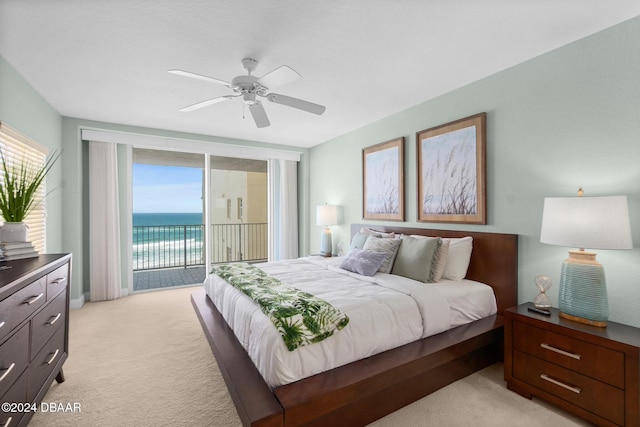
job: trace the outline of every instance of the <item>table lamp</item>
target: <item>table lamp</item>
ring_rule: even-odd
[[[585,251],[585,248],[594,249],[632,249],[632,240],[626,195],[625,196],[545,198],[540,239],[541,243],[578,248],[580,250],[570,250],[568,259],[563,262],[559,288],[559,315],[564,318],[594,326],[605,327],[608,319],[608,303],[604,270],[602,265],[596,259],[596,253]],[[583,191],[579,189],[580,197]]]
[[[332,249],[331,232],[329,227],[338,224],[338,206],[325,204],[317,206],[316,215],[317,224],[324,227],[321,240],[321,247],[320,254],[326,257],[330,257],[332,253]]]

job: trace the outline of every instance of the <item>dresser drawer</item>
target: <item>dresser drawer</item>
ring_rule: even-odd
[[[58,328],[51,339],[47,342],[39,353],[35,357],[29,366],[28,393],[28,401],[33,401],[48,377],[52,372],[62,357],[65,353],[64,343],[65,333],[65,328]]]
[[[18,325],[32,314],[39,308],[45,304],[46,300],[46,277],[44,277],[30,284],[17,292],[9,298],[11,300],[10,305],[12,328]]]
[[[40,312],[32,319],[31,350],[31,358],[35,357],[40,350],[51,337],[58,328],[66,322],[66,291],[61,293]]]
[[[625,420],[624,399],[624,391],[576,372],[518,351],[514,351],[514,377],[526,382],[546,392],[554,395],[599,416],[607,419],[619,425],[624,425]]]
[[[62,290],[66,289],[68,283],[69,277],[69,263],[67,263],[52,272],[47,275],[47,301],[48,301],[56,297]]]
[[[29,343],[29,324],[27,323],[4,343],[0,348],[0,395],[4,395],[11,386],[25,369],[28,365]]]
[[[7,403],[24,404],[27,400],[27,372],[25,371],[18,379],[7,393],[0,398],[0,402]],[[18,410],[14,412],[10,412],[0,411],[0,426],[6,426],[13,427],[18,426],[26,411],[22,410]],[[24,407],[19,408],[24,410]],[[28,408],[33,410],[33,407]]]
[[[542,359],[570,369],[620,388],[624,388],[624,353],[613,350],[563,335],[518,322],[513,322],[513,343],[514,349],[530,354]]]
[[[12,301],[10,297],[0,301],[0,343],[6,335],[7,336],[11,329],[12,329],[10,308],[12,307]]]

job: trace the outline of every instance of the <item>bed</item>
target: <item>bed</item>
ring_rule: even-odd
[[[517,235],[506,234],[437,230],[382,226],[368,226],[382,232],[394,232],[400,234],[448,237],[473,236],[473,250],[466,278],[491,285],[494,291],[497,313],[488,317],[377,354],[291,383],[272,388],[267,384],[225,320],[203,289],[192,293],[192,302],[243,424],[259,426],[332,425],[365,425],[480,369],[502,359],[503,321],[501,311],[517,303]],[[353,224],[352,235],[359,231],[362,225]]]

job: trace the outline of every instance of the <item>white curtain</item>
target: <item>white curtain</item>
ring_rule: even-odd
[[[90,301],[99,301],[116,299],[120,297],[121,287],[120,228],[119,217],[117,155],[116,144],[90,141],[89,146],[89,177],[90,227]]]
[[[269,161],[269,189],[270,193],[269,244],[269,261],[298,258],[298,213],[297,190],[297,161],[273,159]]]

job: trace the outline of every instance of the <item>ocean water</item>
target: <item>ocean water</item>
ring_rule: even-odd
[[[133,213],[133,269],[138,270],[199,265],[204,263],[202,250],[204,234],[203,225],[203,215],[199,213]]]
[[[149,226],[172,225],[194,225],[203,223],[203,213],[133,213],[133,226]]]

